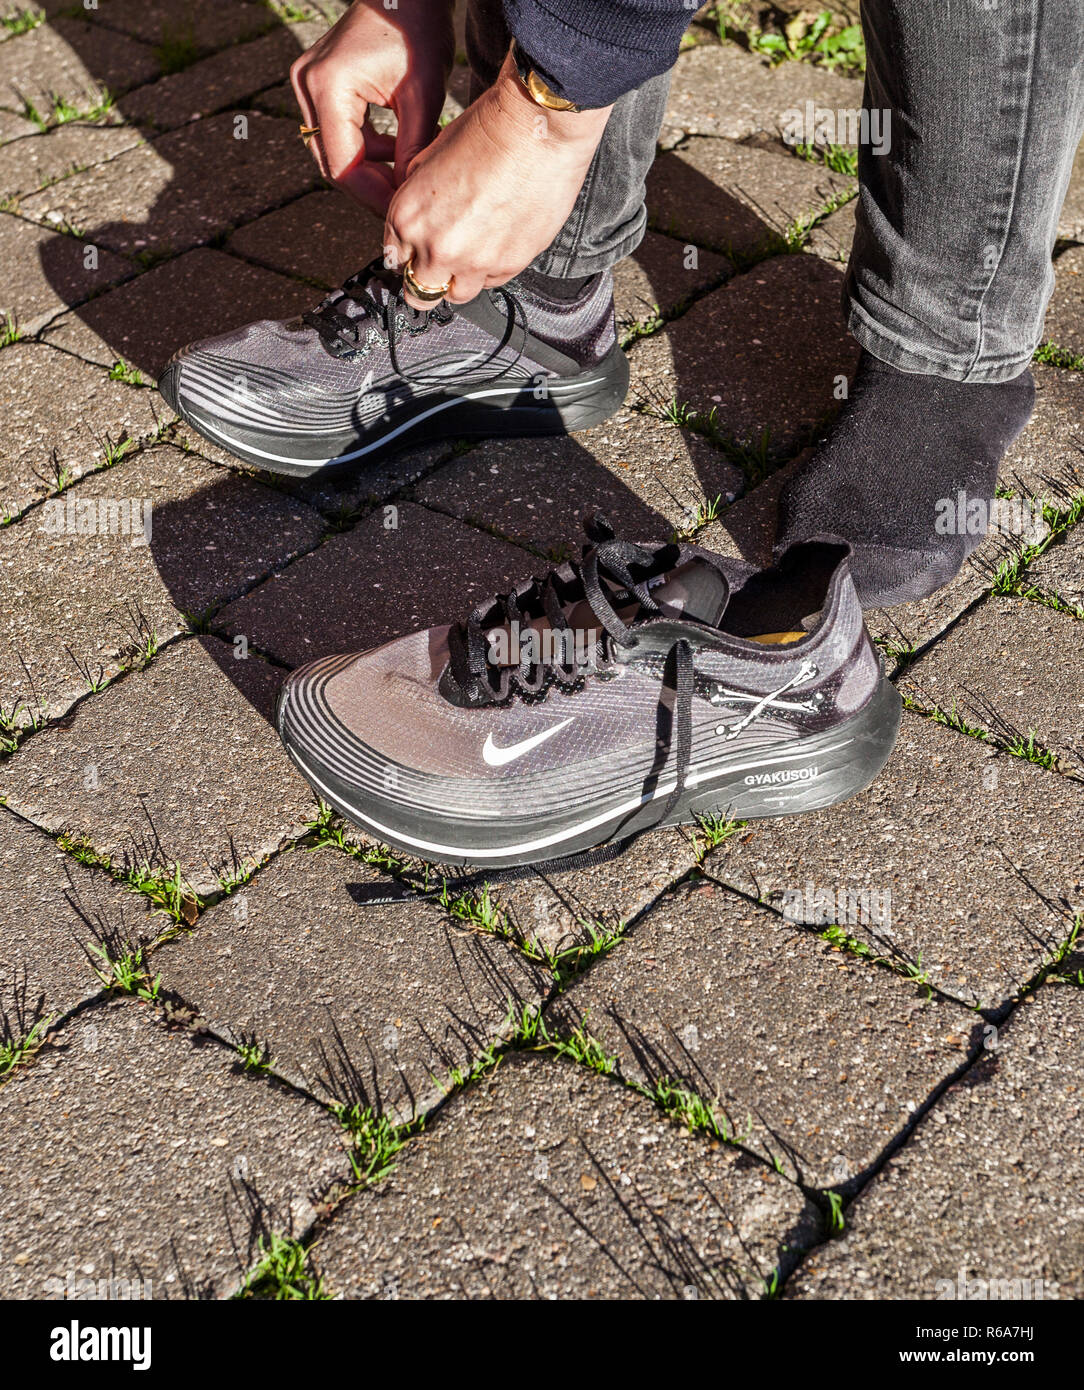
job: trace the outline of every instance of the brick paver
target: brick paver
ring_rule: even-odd
[[[815,256],[781,256],[759,265],[698,302],[688,312],[656,334],[639,342],[631,355],[633,371],[632,399],[643,398],[657,408],[675,399],[706,419],[714,418],[721,433],[756,443],[767,428],[770,451],[794,450],[817,422],[834,411],[837,401],[833,394],[837,377],[850,377],[857,359],[857,346],[845,333],[839,305],[841,273]]]
[[[351,893],[381,880],[365,863],[338,850],[288,852],[237,895],[223,901],[200,921],[197,934],[161,950],[154,959],[165,987],[179,994],[218,1033],[233,1041],[252,1040],[267,1049],[275,1071],[320,1094],[347,1104],[363,1102],[400,1119],[423,1114],[447,1092],[453,1067],[465,1071],[506,1030],[509,1014],[539,1003],[550,977],[501,941],[471,929],[428,902],[365,907]]]
[[[660,900],[642,921],[562,998],[554,1014],[564,1027],[585,1026],[618,1061],[623,1078],[650,1086],[663,1081],[693,1090],[714,1106],[730,1133],[815,1187],[839,1184],[867,1168],[906,1124],[914,1108],[964,1060],[976,1017],[958,1005],[926,1000],[913,984],[875,966],[846,957],[805,931],[782,922],[714,883],[695,882]]]
[[[158,935],[166,921],[149,913],[146,900],[124,889],[103,872],[81,865],[39,829],[5,810],[0,821],[0,1043],[26,1039],[36,1023],[45,1024],[102,990],[93,966],[102,964],[93,949],[135,948]]]
[[[739,1298],[760,1296],[784,1245],[804,1229],[802,1200],[798,1190],[768,1169],[743,1167],[737,1156],[668,1125],[644,1098],[572,1066],[541,1061],[504,1064],[473,1094],[464,1097],[416,1143],[383,1186],[350,1202],[320,1240],[319,1265],[332,1291],[350,1297],[450,1298]]]
[[[42,826],[85,840],[119,866],[149,866],[169,876],[178,864],[183,878],[199,893],[218,892],[222,879],[252,865],[300,833],[316,808],[311,793],[296,773],[269,723],[282,672],[253,656],[238,661],[234,647],[206,636],[172,645],[148,666],[79,706],[73,716],[34,735],[17,757],[0,767],[0,786],[12,808]]]
[[[226,248],[236,255],[283,274],[301,277],[329,289],[337,287],[382,252],[383,222],[359,206],[343,192],[323,188],[243,226],[229,237]],[[319,294],[311,294],[314,304]]]
[[[296,123],[253,112],[226,112],[188,125],[128,151],[94,170],[79,173],[20,201],[20,210],[25,216],[42,221],[57,213],[92,243],[121,253],[158,257],[176,254],[207,242],[245,220],[312,189],[319,179],[314,163],[298,138]],[[112,215],[110,209],[126,209],[123,217]],[[206,178],[208,167],[216,170],[213,181]]]
[[[826,1299],[1079,1299],[1084,1293],[1084,1245],[1080,1191],[1084,1172],[1075,1133],[1080,1121],[1079,1057],[1084,1038],[1084,995],[1079,989],[1048,987],[1029,998],[996,1037],[986,1058],[949,1091],[941,1105],[924,1120],[920,1132],[846,1213],[847,1229],[839,1240],[814,1250],[787,1288],[786,1297]]]
[[[656,229],[728,253],[752,254],[770,245],[772,237],[784,233],[797,220],[821,209],[834,197],[840,197],[853,187],[853,180],[793,157],[723,140],[692,138],[678,150],[660,155],[647,180],[649,214]]]
[[[1054,292],[1048,309],[1044,332],[1046,339],[1073,353],[1084,354],[1084,246],[1073,246],[1064,251],[1055,264],[1056,279]]]
[[[103,249],[88,257],[85,244],[79,238],[55,232],[16,216],[0,213],[0,258],[13,269],[3,288],[0,313],[11,317],[25,336],[35,333],[53,316],[135,275],[137,269],[129,260]]]
[[[117,444],[124,438],[138,442],[152,437],[171,414],[155,390],[110,378],[106,368],[37,341],[17,342],[0,352],[0,388],[5,402],[8,427],[0,436],[0,508],[5,516],[13,516],[34,501],[56,491],[61,479],[72,481],[101,465],[107,441]],[[4,539],[19,549],[13,535]],[[30,522],[35,529],[42,518]]]
[[[723,504],[744,486],[743,474],[717,447],[695,433],[625,410],[596,428],[569,437],[524,444],[523,440],[489,441],[428,476],[415,490],[420,501],[465,519],[472,518],[555,559],[562,551],[578,557],[583,539],[582,521],[590,509],[601,509],[624,537],[640,540],[667,540],[674,529],[688,530],[711,500]]]
[[[90,112],[100,103],[105,91],[115,96],[158,76],[159,61],[150,45],[109,29],[89,19],[58,16],[27,33],[11,39],[0,46],[0,105],[21,112],[28,103],[44,122],[54,118],[53,99],[61,99],[79,112]]]
[[[130,126],[103,125],[97,126],[76,123],[61,126],[39,134],[37,126],[30,125],[24,133],[35,137],[0,147],[0,197],[7,198],[31,193],[82,170],[105,162],[142,143],[144,138],[138,129]]]
[[[1026,582],[1048,595],[1054,596],[1063,604],[1084,615],[1084,532],[1078,524],[1035,560],[1028,568]]]
[[[411,504],[380,508],[347,534],[333,536],[315,552],[217,614],[214,629],[232,638],[243,634],[261,650],[291,667],[333,652],[362,649],[418,629],[464,617],[479,601],[504,590],[533,567],[530,554],[476,529]]]
[[[1084,746],[1080,737],[1084,707],[1084,622],[1044,605],[1016,598],[990,598],[969,614],[906,673],[902,686],[919,704],[949,712],[956,707],[969,724],[988,731],[991,737],[1027,752],[1031,739],[1038,745],[1037,758],[1049,749],[1061,757],[1064,768],[1081,778],[1081,809],[1084,814]]]
[[[302,502],[169,446],[159,446],[99,472],[33,512],[25,525],[0,533],[0,582],[5,598],[0,651],[0,688],[30,700],[29,682],[51,712],[61,711],[88,689],[87,672],[95,684],[132,661],[132,648],[152,635],[159,645],[200,620],[201,615],[254,585],[272,569],[314,545],[324,532],[325,522]]]
[[[1067,196],[1060,215],[1058,230],[1059,237],[1078,242],[1084,242],[1084,142],[1077,153]]]
[[[805,114],[807,102],[814,102],[814,116],[820,111],[853,111],[862,107],[862,84],[804,64],[791,64],[773,70],[762,60],[731,45],[702,44],[682,54],[674,70],[664,125],[684,135],[721,136],[737,141],[759,136],[772,138],[782,143],[781,136],[794,119],[788,113],[797,110]]]
[[[277,82],[281,74],[320,33],[323,26],[294,25],[277,27],[262,37],[224,49],[178,72],[170,73],[128,95],[120,105],[125,119],[153,131],[164,131],[246,101],[251,95]]]
[[[238,1287],[255,1256],[261,1233],[305,1230],[325,1192],[349,1173],[340,1130],[314,1103],[241,1075],[227,1050],[165,1027],[135,1002],[116,1002],[82,1013],[35,1062],[0,1091],[0,1115],[7,1140],[0,1155],[0,1171],[7,1200],[0,1261],[7,1295],[22,1298],[109,1297],[195,1298],[227,1296]]]
[[[177,348],[197,339],[213,335],[261,317],[288,318],[312,306],[317,296],[311,287],[245,263],[218,250],[198,249],[156,267],[117,289],[51,322],[43,334],[45,341],[107,367],[121,357],[154,379]]]

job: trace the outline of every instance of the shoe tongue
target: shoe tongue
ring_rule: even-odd
[[[705,560],[694,558],[683,565],[650,581],[648,585],[650,596],[666,616],[699,622],[714,627],[719,626],[729,600],[729,586],[723,573]]]

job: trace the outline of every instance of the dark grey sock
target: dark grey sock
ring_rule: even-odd
[[[817,534],[839,535],[854,546],[852,571],[863,607],[881,607],[926,597],[950,581],[985,534],[983,528],[968,529],[977,512],[966,504],[979,500],[978,517],[988,516],[1001,460],[1030,417],[1034,401],[1034,382],[1030,370],[1003,383],[962,383],[935,376],[904,373],[863,352],[845,404],[826,442],[781,492],[777,555],[789,545]]]
[[[523,307],[529,328],[534,335],[577,360],[585,368],[593,365],[609,352],[616,339],[614,317],[612,273],[608,270],[591,276],[565,280],[544,276],[529,268],[508,283],[507,289],[516,295]]]

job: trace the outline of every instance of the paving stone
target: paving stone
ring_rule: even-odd
[[[60,1016],[102,989],[90,963],[85,946],[118,940],[138,946],[158,936],[164,921],[149,914],[146,900],[120,887],[104,872],[84,867],[35,827],[6,811],[0,814],[0,1042],[27,1038],[36,1022]]]
[[[437,509],[473,520],[549,555],[579,555],[584,536],[582,521],[591,508],[601,508],[622,535],[637,540],[668,540],[674,528],[688,528],[705,502],[734,495],[744,483],[740,471],[703,437],[628,409],[601,425],[571,437],[489,441],[431,474],[415,491],[419,499]]]
[[[1078,523],[1065,537],[1053,545],[1027,568],[1027,584],[1036,586],[1045,593],[1056,596],[1065,604],[1084,614],[1084,528]]]
[[[853,199],[813,228],[804,248],[807,253],[819,256],[828,262],[845,267],[850,258],[856,226],[857,199]]]
[[[85,244],[76,238],[51,232],[37,224],[0,212],[0,260],[11,269],[1,294],[0,315],[6,313],[13,317],[24,335],[35,333],[50,318],[70,305],[80,303],[109,287],[134,276],[136,269],[130,262],[103,249],[88,259]]]
[[[0,198],[29,193],[61,180],[72,174],[101,164],[142,143],[143,135],[133,126],[98,126],[75,122],[41,133],[37,127],[25,133],[32,138],[18,140],[0,149]]]
[[[335,288],[382,252],[383,222],[340,191],[330,189],[314,192],[240,228],[226,241],[229,252],[284,274],[303,277],[325,288]]]
[[[1084,243],[1084,141],[1078,149],[1066,199],[1060,215],[1058,230],[1058,236],[1062,239]]]
[[[1073,494],[1084,490],[1084,429],[1081,424],[1084,413],[1084,373],[1037,364],[1032,367],[1036,385],[1036,403],[1032,419],[1007,454],[1000,471],[1000,479],[1016,491],[1056,503],[1063,501],[1065,493]]]
[[[1084,1294],[1084,1208],[1080,1199],[1084,1169],[1078,1137],[1081,1117],[1079,1060],[1084,1042],[1084,994],[1077,988],[1047,986],[1028,998],[998,1035],[997,1048],[945,1094],[914,1136],[848,1210],[844,1235],[813,1252],[785,1287],[787,1299],[1080,1299]]]
[[[254,860],[259,861],[298,834],[313,814],[314,802],[272,729],[273,702],[283,674],[254,656],[235,661],[233,647],[206,636],[172,645],[145,668],[81,704],[69,718],[34,735],[0,770],[0,783],[12,809],[48,829],[86,838],[116,863],[148,864],[169,870],[179,863],[183,877],[199,894],[217,891],[221,877]]]
[[[763,134],[780,140],[792,119],[787,113],[795,109],[805,112],[807,102],[813,102],[816,109],[834,112],[862,109],[863,98],[862,84],[805,62],[792,62],[773,68],[731,43],[699,45],[681,54],[674,69],[664,124],[679,130],[685,135],[720,136],[736,141]]]
[[[40,130],[40,126],[27,118],[5,109],[0,109],[0,147],[19,140],[24,137],[36,135]]]
[[[733,1150],[717,1149],[667,1123],[646,1099],[570,1063],[514,1058],[461,1098],[405,1151],[391,1176],[343,1207],[321,1237],[317,1261],[331,1291],[349,1298],[759,1298],[783,1247],[798,1240],[810,1224],[799,1190],[775,1173],[743,1163]]]
[[[1074,246],[1062,253],[1055,262],[1056,281],[1055,288],[1047,313],[1044,331],[1044,339],[1077,354],[1084,355],[1084,246]]]
[[[161,949],[154,957],[165,987],[178,993],[218,1035],[235,1042],[254,1039],[271,1054],[276,1072],[326,1098],[367,1105],[404,1120],[427,1112],[444,1097],[451,1068],[467,1069],[506,1030],[509,1010],[538,1005],[551,981],[514,949],[484,933],[468,931],[434,905],[415,902],[378,907],[356,904],[351,890],[379,881],[378,875],[353,856],[329,849],[287,852],[238,894],[224,900],[201,919],[196,936]]]
[[[282,1087],[242,1075],[226,1049],[164,1027],[144,1005],[121,1000],[80,1014],[30,1066],[20,1070],[0,1094],[0,1115],[7,1140],[0,1155],[0,1181],[9,1197],[0,1251],[6,1294],[14,1298],[125,1297],[134,1282],[139,1298],[228,1298],[255,1257],[260,1233],[306,1230],[325,1191],[349,1173],[340,1128],[323,1109]],[[125,1281],[119,1294],[96,1282]]]
[[[21,662],[25,661],[38,696],[54,714],[62,711],[88,689],[75,661],[110,675],[128,662],[139,614],[161,643],[186,630],[185,613],[197,615],[254,585],[274,568],[315,544],[325,529],[323,520],[303,503],[168,446],[160,446],[100,472],[0,534],[0,582],[4,590],[0,683],[7,704],[17,697],[34,704]],[[151,508],[150,541],[145,533],[146,506]],[[103,509],[116,503],[116,516]]]
[[[44,340],[106,367],[121,358],[155,379],[175,350],[197,339],[212,336],[262,317],[288,318],[312,306],[316,296],[312,288],[242,262],[220,251],[200,248],[146,272],[119,289],[103,295],[48,324]]]
[[[538,872],[527,878],[495,884],[492,893],[524,937],[554,952],[588,940],[592,925],[601,924],[607,929],[628,923],[695,863],[696,851],[691,829],[668,829],[640,835],[620,857],[586,869]]]
[[[722,511],[717,518],[697,531],[696,542],[706,548],[763,567],[770,566],[778,523],[779,496],[784,485],[812,455],[812,449],[806,449]]]
[[[847,923],[846,931],[878,950],[922,966],[934,986],[965,1002],[991,1006],[1007,998],[1038,969],[1052,947],[1064,940],[1071,924],[1065,914],[1084,908],[1084,855],[1078,834],[1083,794],[1080,785],[1017,758],[995,756],[989,746],[905,710],[899,741],[887,766],[869,790],[835,807],[755,826],[748,842],[729,841],[705,859],[708,873],[763,901],[779,904],[787,889],[868,890],[891,894],[891,930],[868,922]]]
[[[531,557],[520,549],[459,522],[406,503],[391,513],[379,511],[345,534],[332,536],[323,546],[215,616],[215,630],[232,637],[242,633],[260,650],[291,667],[326,654],[363,649],[417,630],[465,616],[477,604],[530,572]]]
[[[300,112],[290,81],[285,81],[276,84],[253,96],[249,104],[254,108],[272,116],[287,118],[300,122]]]
[[[132,92],[125,99],[122,106],[125,119],[147,128],[167,130],[234,105],[242,104],[253,94],[279,81],[295,59],[319,36],[325,26],[303,25],[278,26],[261,37],[220,51],[178,72],[169,74]]]
[[[1084,743],[1080,740],[1084,718],[1084,622],[1038,603],[1016,598],[990,597],[964,618],[915,665],[908,670],[902,688],[924,707],[957,708],[967,722],[1006,737],[1011,729],[1025,739],[1033,732],[1037,742],[1062,756],[1064,768],[1084,780]],[[1084,811],[1084,786],[1080,787]]]
[[[101,99],[103,89],[116,96],[158,75],[158,60],[149,46],[88,20],[56,16],[35,29],[0,45],[0,104],[21,112],[29,101],[46,121],[52,115],[54,98],[60,98],[79,109],[93,109]]]
[[[689,297],[719,283],[733,271],[726,259],[710,251],[688,245],[649,230],[637,250],[615,267],[615,308],[618,327],[624,330],[636,323],[651,320],[660,309],[664,314],[672,311]]]
[[[695,137],[679,149],[659,155],[647,178],[647,198],[652,227],[673,237],[683,237],[727,253],[753,254],[760,251],[795,221],[822,208],[833,198],[854,187],[854,180],[796,158],[724,140]]]
[[[10,517],[56,488],[58,469],[73,480],[101,465],[105,437],[116,443],[125,436],[137,441],[151,437],[170,414],[157,392],[110,379],[105,368],[35,341],[19,341],[0,351],[0,394],[4,398],[7,427],[0,435],[0,514]]]
[[[39,221],[59,213],[91,242],[121,253],[170,256],[207,242],[267,209],[311,190],[319,181],[319,172],[297,135],[297,124],[255,112],[227,112],[189,125],[122,154],[104,165],[69,178],[21,201],[20,212]],[[102,209],[123,209],[123,216],[101,223]],[[234,131],[248,129],[246,138],[235,138]],[[209,167],[216,171],[213,179],[206,178]]]
[[[736,439],[756,442],[769,429],[769,451],[783,456],[799,447],[817,423],[836,409],[834,391],[837,378],[852,376],[859,350],[845,330],[839,306],[840,273],[817,257],[796,255],[778,257],[759,265],[696,303],[686,314],[636,345],[630,356],[634,376],[629,401],[645,400],[655,410],[675,399],[704,417],[713,414],[719,431]]]
[[[195,54],[202,54],[256,37],[281,23],[271,10],[259,0],[237,0],[225,7],[215,0],[187,0],[180,16],[173,0],[99,0],[97,14],[102,24],[156,46],[170,40],[190,43]]]
[[[965,1059],[970,1034],[982,1023],[960,1005],[925,1000],[913,984],[875,966],[843,956],[811,932],[782,921],[715,884],[685,885],[659,901],[626,937],[561,996],[554,1011],[557,1030],[585,1026],[617,1060],[622,1078],[649,1086],[665,1079],[690,1089],[712,1103],[746,1146],[784,1164],[784,1171],[814,1186],[831,1186],[864,1171],[908,1122],[912,1110]]]

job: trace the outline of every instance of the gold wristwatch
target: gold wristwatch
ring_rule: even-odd
[[[584,109],[575,103],[557,95],[534,67],[532,62],[514,38],[511,45],[511,56],[521,82],[534,102],[544,108],[557,111],[578,112]]]

